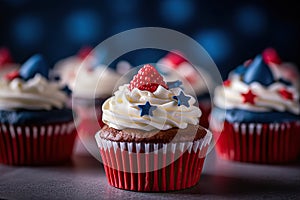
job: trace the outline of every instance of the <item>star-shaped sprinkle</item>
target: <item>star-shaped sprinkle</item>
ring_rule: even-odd
[[[180,87],[182,85],[182,81],[178,80],[177,81],[167,82],[167,85],[169,89],[174,88]]]
[[[177,105],[179,106],[183,105],[187,107],[188,107],[190,106],[188,102],[191,98],[192,97],[187,96],[186,97],[182,91],[181,91],[179,95],[177,96],[172,96],[174,97],[172,98],[177,100]]]
[[[229,80],[225,80],[223,83],[223,84],[225,87],[229,87],[231,85],[231,81]]]
[[[249,103],[253,105],[255,104],[255,101],[254,101],[256,97],[256,95],[252,93],[253,92],[249,89],[247,93],[243,93],[241,94],[243,98],[243,103]]]
[[[289,100],[293,100],[293,94],[284,88],[281,89],[277,92],[285,99]]]
[[[10,81],[11,81],[16,78],[20,77],[20,74],[18,70],[16,70],[11,72],[7,74],[6,74],[5,78]]]
[[[157,107],[158,106],[153,106],[147,101],[145,105],[138,105],[138,106],[141,110],[140,116],[143,117],[141,116],[148,115],[153,116],[153,113],[152,113]]]

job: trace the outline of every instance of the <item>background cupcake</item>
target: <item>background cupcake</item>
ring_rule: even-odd
[[[107,99],[103,105],[103,122],[108,125],[102,128],[96,136],[108,181],[112,186],[123,189],[138,191],[167,191],[178,190],[194,186],[199,180],[204,161],[211,138],[211,134],[199,125],[199,118],[201,114],[199,107],[194,105],[196,101],[194,97],[188,95],[178,86],[170,87],[163,80],[163,78],[153,66],[149,65],[144,65],[130,83],[120,86],[111,98]]]
[[[157,65],[165,80],[170,82],[173,81],[180,80],[186,92],[191,95],[195,95],[198,101],[199,106],[202,112],[200,120],[200,124],[206,128],[210,127],[209,126],[209,122],[208,117],[211,110],[211,101],[208,88],[212,86],[210,75],[200,68],[195,69],[195,68],[184,56],[180,51],[174,51],[169,53],[164,57],[158,61]],[[205,82],[203,76],[205,80],[209,82]]]
[[[21,66],[20,70],[7,75],[5,79],[1,77],[0,86],[0,163],[12,165],[36,165],[57,164],[69,160],[72,154],[73,146],[76,135],[72,110],[66,107],[68,97],[64,91],[62,91],[57,83],[49,81],[48,76],[49,69],[41,55],[34,55]]]
[[[77,55],[66,58],[60,61],[55,65],[53,75],[55,76],[59,76],[61,84],[67,84],[72,91],[72,105],[78,116],[78,121],[77,128],[80,140],[78,145],[80,152],[84,146],[95,157],[100,159],[98,149],[94,137],[95,133],[103,126],[101,106],[106,99],[111,96],[114,90],[118,85],[123,83],[128,80],[121,74],[125,72],[131,67],[124,62],[118,65],[117,70],[113,69],[101,64],[101,55],[98,55],[97,52],[88,47],[84,47],[79,51]]]
[[[229,74],[228,80],[225,81],[223,86],[216,87],[214,99],[215,106],[212,112],[211,130],[212,128],[215,138],[219,138],[216,145],[217,154],[226,159],[246,162],[267,163],[280,163],[292,161],[296,159],[299,152],[298,142],[300,139],[300,124],[299,115],[300,111],[299,98],[299,90],[296,79],[291,79],[288,73],[283,73],[285,63],[282,63],[274,49],[266,49],[261,55],[257,55],[253,60],[249,60]],[[287,67],[287,71],[292,69]],[[224,110],[226,110],[226,114],[224,116]]]

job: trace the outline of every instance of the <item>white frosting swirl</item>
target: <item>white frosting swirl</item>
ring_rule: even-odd
[[[11,110],[24,109],[39,110],[44,109],[49,110],[53,108],[62,108],[65,104],[68,98],[64,92],[60,91],[59,84],[50,82],[40,75],[38,73],[35,77],[27,81],[22,81],[24,80],[18,78],[11,80],[13,81],[8,81],[1,79],[0,84],[0,110]]]
[[[53,73],[60,76],[62,85],[68,85],[72,91],[73,97],[84,98],[88,99],[99,98],[106,98],[112,95],[114,88],[118,82],[118,86],[128,82],[128,79],[124,77],[119,73],[103,65],[100,65],[92,68],[92,66],[95,66],[95,59],[93,56],[89,56],[87,59],[83,60],[75,56],[73,56],[62,60],[57,63],[54,67]]]
[[[141,129],[147,131],[158,129],[161,130],[166,130],[175,127],[182,129],[186,128],[190,124],[195,125],[199,123],[199,117],[201,116],[201,112],[198,106],[193,106],[196,100],[191,96],[185,95],[191,97],[188,102],[190,106],[188,108],[184,105],[178,106],[176,101],[173,97],[178,95],[182,92],[182,88],[173,88],[168,90],[161,86],[159,86],[155,92],[144,91],[134,88],[131,92],[128,88],[128,84],[124,85],[119,87],[119,90],[114,93],[114,96],[106,100],[102,107],[103,113],[103,117],[102,115],[103,122],[110,126],[119,130],[127,128]],[[145,105],[147,101],[153,106],[157,106],[152,112],[153,116],[148,115],[140,116],[141,112],[138,105]]]
[[[277,111],[282,112],[286,111],[295,114],[300,114],[299,93],[296,88],[292,86],[288,86],[280,82],[276,82],[268,86],[264,86],[258,82],[254,82],[248,85],[242,81],[240,76],[231,76],[230,82],[230,86],[218,86],[215,90],[214,102],[216,106],[225,109],[232,109],[236,108],[241,109],[260,112]],[[244,103],[242,93],[247,93],[250,89],[255,96],[255,104]],[[286,99],[281,96],[279,92],[282,89],[284,89],[293,95],[293,100]]]
[[[73,97],[88,98],[97,98],[99,97],[106,98],[112,95],[114,89],[116,85],[121,85],[128,81],[119,74],[115,72],[111,69],[107,67],[103,66],[98,66],[91,71],[90,71],[85,68],[81,67],[78,71],[76,77],[76,78],[71,84],[70,82],[70,86],[73,91]]]

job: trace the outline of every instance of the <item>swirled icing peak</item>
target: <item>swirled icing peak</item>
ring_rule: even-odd
[[[182,129],[186,128],[190,124],[195,125],[199,123],[199,117],[201,116],[201,112],[198,106],[194,106],[195,100],[193,96],[186,95],[182,89],[178,87],[168,89],[166,84],[160,76],[160,75],[152,65],[145,65],[132,80],[131,83],[120,86],[118,90],[114,94],[114,95],[105,101],[102,107],[103,113],[103,122],[110,126],[119,130],[130,128],[139,129],[147,131],[158,129],[159,130],[166,130],[175,127]]]
[[[68,98],[65,92],[62,91],[58,83],[54,82],[50,82],[48,79],[48,74],[49,68],[41,55],[35,55],[29,59],[21,66],[20,70],[13,71],[6,75],[6,77],[0,80],[0,110],[18,110],[22,109],[33,110],[49,110],[55,108],[63,108],[66,103]]]

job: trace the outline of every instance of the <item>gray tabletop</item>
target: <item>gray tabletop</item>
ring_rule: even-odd
[[[180,191],[165,193],[143,193],[120,190],[108,185],[102,164],[92,157],[87,154],[81,148],[77,148],[71,162],[63,166],[43,167],[15,167],[0,165],[0,198],[7,199],[182,199],[186,198],[191,199],[290,199],[300,199],[300,162],[288,165],[275,166],[267,165],[245,164],[220,160],[213,151],[208,154],[200,181],[195,187]]]

